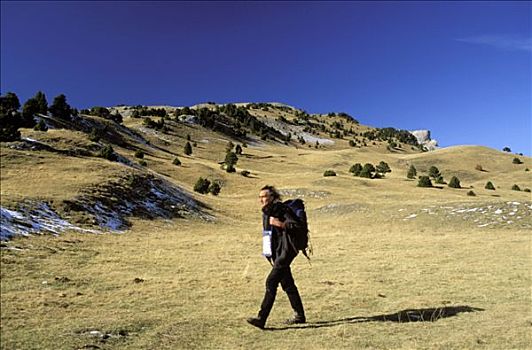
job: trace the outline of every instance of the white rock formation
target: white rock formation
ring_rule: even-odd
[[[430,135],[430,131],[428,130],[415,130],[409,132],[414,135],[416,138],[419,144],[423,145],[427,150],[432,151],[438,148],[438,144],[437,140],[432,140]]]

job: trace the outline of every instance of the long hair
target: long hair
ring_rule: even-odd
[[[273,186],[269,185],[267,185],[262,188],[261,187],[261,191],[265,190],[269,191],[270,195],[272,196],[274,200],[281,200],[281,196],[277,189]]]

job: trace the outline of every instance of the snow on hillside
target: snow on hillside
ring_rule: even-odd
[[[0,240],[5,241],[17,235],[28,236],[32,234],[52,234],[56,235],[67,230],[72,230],[90,233],[98,233],[100,231],[83,229],[74,225],[63,219],[45,203],[41,203],[32,209],[27,208],[19,211],[11,210],[0,207]]]

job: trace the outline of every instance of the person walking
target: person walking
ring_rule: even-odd
[[[300,295],[293,278],[290,265],[298,253],[291,245],[287,236],[287,232],[295,225],[300,224],[290,213],[286,205],[282,203],[280,194],[275,187],[267,185],[263,187],[260,191],[259,197],[262,208],[263,232],[271,232],[271,257],[268,259],[272,265],[272,269],[267,277],[265,294],[257,317],[248,318],[246,322],[263,330],[274,303],[279,283],[287,295],[295,315],[289,319],[284,323],[291,324],[298,324],[305,323],[306,319],[302,301]]]

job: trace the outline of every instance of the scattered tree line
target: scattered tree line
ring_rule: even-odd
[[[44,92],[38,91],[35,96],[27,100],[22,107],[22,111],[20,111],[21,105],[17,95],[12,92],[8,92],[4,95],[0,97],[0,141],[15,141],[20,139],[20,135],[19,128],[36,128],[37,130],[46,131],[47,127],[42,118],[38,124],[35,118],[38,114],[47,115],[49,114],[54,117],[64,120],[70,120],[72,116],[78,116],[78,111],[67,103],[65,95],[61,94],[55,97],[52,104],[49,107]]]
[[[362,135],[363,136],[371,141],[377,140],[382,141],[387,141],[391,144],[396,140],[402,143],[411,145],[420,148],[421,146],[418,142],[415,136],[408,131],[404,130],[400,130],[393,128],[390,127],[386,128],[377,128],[377,129],[364,132]]]
[[[349,170],[349,172],[358,177],[368,178],[372,179],[373,178],[384,178],[385,174],[392,171],[388,164],[382,160],[378,165],[374,166],[373,164],[369,163],[365,163],[363,167],[361,163],[354,164]]]

